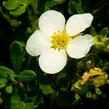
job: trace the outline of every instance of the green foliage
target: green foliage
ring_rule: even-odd
[[[34,109],[34,102],[25,102],[21,100],[18,93],[14,93],[11,98],[11,109]]]
[[[86,95],[87,98],[91,98],[92,96],[91,92],[87,92]]]
[[[36,73],[34,71],[30,70],[25,70],[21,72],[18,74],[18,79],[22,81],[27,81],[25,82],[33,80],[36,78]]]
[[[50,0],[52,1],[47,1],[45,5],[45,11],[50,9],[56,6],[57,5],[61,4],[65,2],[65,0]]]
[[[19,109],[20,109],[21,106],[21,102],[19,97],[18,94],[14,94],[11,98],[11,109],[16,109],[14,108]]]
[[[15,75],[14,71],[4,66],[0,66],[0,77],[4,78],[8,78],[10,76],[15,76]]]
[[[12,85],[9,85],[8,87],[7,85],[5,89],[8,94],[11,94],[13,89]]]
[[[107,36],[109,32],[108,27],[103,28],[100,32],[100,35],[103,36]]]
[[[101,95],[102,93],[100,89],[98,88],[95,89],[97,95]]]
[[[75,97],[74,95],[75,99],[73,103],[74,104],[80,100],[81,100],[81,98],[79,94],[77,93],[75,93]]]
[[[18,73],[21,69],[24,59],[24,50],[23,46],[25,46],[23,44],[17,41],[15,41],[11,44],[10,49],[10,56],[13,67],[16,73],[17,72]]]
[[[19,27],[17,26],[21,25],[22,22],[14,18],[11,18],[11,15],[10,17],[8,13],[4,13],[2,7],[0,7],[0,12],[7,22],[13,27]]]
[[[21,25],[22,22],[17,20],[18,19],[13,19],[10,21],[10,25],[14,27],[19,27],[17,26]]]
[[[109,32],[108,28],[107,27],[103,28],[100,32],[100,34],[95,34],[94,40],[96,48],[103,49],[104,51],[107,47],[109,42],[109,38],[107,37]]]
[[[8,1],[3,1],[3,5],[6,9],[10,11],[10,14],[15,16],[19,16],[25,12],[27,7],[31,2],[31,0],[6,0]]]
[[[34,103],[32,102],[26,103],[22,102],[22,107],[23,105],[22,109],[34,109]]]
[[[6,84],[0,84],[0,89],[5,87]]]
[[[4,103],[3,102],[3,100],[1,96],[1,92],[0,95],[0,104]]]
[[[78,1],[74,0],[69,0],[68,9],[69,14],[73,15],[72,14],[72,12],[76,12],[75,11],[78,13],[84,13],[84,8],[81,0],[76,0]]]
[[[6,9],[11,10],[17,9],[15,8],[19,6],[18,1],[12,0],[14,1],[10,0],[7,0],[9,1],[4,1],[3,4],[4,5]]]
[[[4,66],[0,66],[0,89],[3,88],[6,86],[6,90],[7,93],[11,93],[12,91],[12,86],[7,86],[5,85],[7,85],[8,81],[9,80],[13,81],[14,79],[14,77],[16,77],[15,73],[13,72],[14,71]]]
[[[81,0],[78,1],[80,2],[76,1],[72,1],[72,5],[73,7],[77,12],[78,13],[84,13],[84,10],[83,9]]]
[[[39,75],[38,77],[39,83],[38,84],[40,89],[44,95],[46,95],[53,94],[55,91],[52,86],[52,82],[49,78],[48,76]],[[43,76],[43,77],[42,78],[42,76]]]
[[[2,78],[0,78],[0,84],[4,84],[8,81],[6,79]]]
[[[41,89],[43,94],[45,95],[52,94],[54,91],[52,87],[48,84],[49,85],[45,84],[39,84],[40,89]]]

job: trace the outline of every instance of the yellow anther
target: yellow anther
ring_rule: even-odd
[[[55,48],[62,49],[66,49],[69,39],[69,38],[68,34],[64,31],[62,32],[58,31],[58,32],[53,34],[52,39],[52,47]]]

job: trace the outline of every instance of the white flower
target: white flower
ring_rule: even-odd
[[[93,17],[90,13],[80,14],[76,14],[70,17],[66,23],[66,26],[65,23],[65,19],[62,13],[53,10],[49,10],[49,11],[44,12],[39,19],[39,30],[36,30],[30,37],[27,42],[26,49],[28,53],[32,56],[38,56],[39,54],[39,65],[42,70],[47,73],[52,74],[56,73],[60,71],[65,67],[67,60],[67,53],[70,57],[78,59],[83,57],[88,53],[90,49],[93,44],[93,37],[90,35],[88,34],[84,35],[80,33],[83,31],[91,25],[93,18]]]

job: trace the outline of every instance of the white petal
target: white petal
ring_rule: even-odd
[[[45,35],[39,30],[38,30],[34,32],[30,37],[27,42],[26,47],[27,52],[32,56],[37,56],[41,54],[41,52],[42,52],[49,49],[50,47],[50,41],[49,37],[45,37]]]
[[[65,67],[67,60],[67,56],[64,50],[63,52],[61,49],[61,51],[53,49],[48,50],[50,51],[41,54],[39,58],[39,65],[41,69],[45,72],[49,74],[54,74],[59,72]]]
[[[47,11],[43,13],[39,19],[39,26],[40,30],[46,33],[46,34],[51,35],[55,32],[62,31],[64,29],[65,23],[65,19],[62,13],[52,10],[48,11]]]
[[[67,50],[67,52],[70,57],[78,59],[84,57],[89,51],[91,47],[94,43],[93,38],[91,35],[87,34],[83,36],[78,36],[71,41],[71,43],[69,43]]]
[[[66,29],[67,33],[71,36],[74,36],[78,34],[83,31],[91,25],[93,18],[93,17],[90,13],[86,13],[84,14],[78,14],[71,16],[68,20],[66,24]]]

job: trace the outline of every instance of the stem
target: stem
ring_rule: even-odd
[[[51,96],[51,101],[49,107],[48,105],[48,109],[51,109],[55,99],[57,97],[58,93],[58,91],[54,91],[54,92]]]
[[[26,69],[28,69],[31,63],[32,57],[30,55],[28,58]]]
[[[28,7],[27,12],[28,10],[28,17],[30,21],[32,31],[33,33],[36,29],[36,22],[37,18],[36,20],[37,12],[38,4],[38,0],[33,0],[31,4],[31,7]]]

